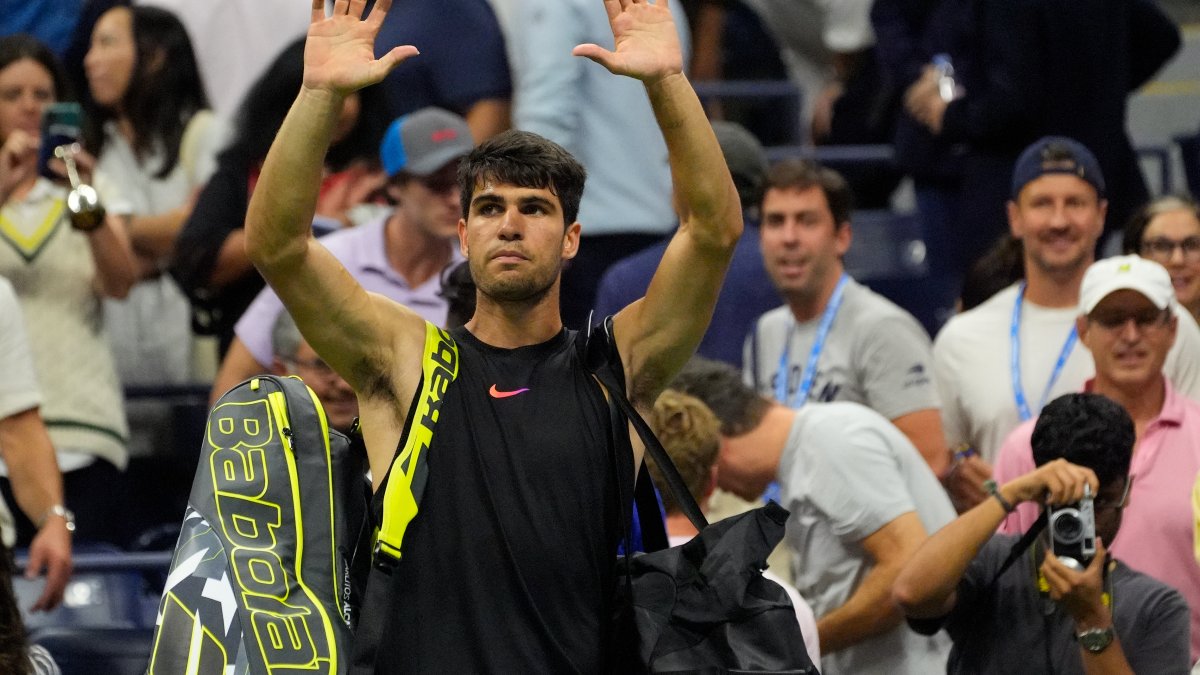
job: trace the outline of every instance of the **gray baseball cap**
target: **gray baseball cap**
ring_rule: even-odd
[[[717,120],[712,122],[712,127],[737,190],[743,209],[757,202],[768,168],[768,161],[763,147],[756,137],[741,125],[733,122]]]
[[[768,169],[768,161],[763,147],[756,137],[742,125],[732,122],[718,120],[711,123],[714,132],[731,174],[736,177],[740,177],[756,182],[761,182]]]
[[[390,124],[385,133],[380,148],[381,164],[390,178],[403,171],[417,176],[428,176],[451,161],[468,155],[475,146],[470,130],[463,118],[455,113],[436,107],[426,107],[398,118]]]

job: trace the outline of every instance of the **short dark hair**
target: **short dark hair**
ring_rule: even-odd
[[[807,159],[789,158],[775,163],[768,170],[763,186],[762,195],[771,189],[786,190],[806,190],[813,187],[819,187],[825,196],[835,223],[839,226],[850,221],[853,208],[853,196],[849,185],[843,176],[834,170]]]
[[[772,403],[745,385],[739,372],[727,364],[697,356],[691,359],[669,386],[673,389],[700,399],[721,421],[721,434],[731,438],[743,435],[758,427]]]
[[[57,101],[70,101],[73,95],[61,64],[50,48],[36,38],[26,34],[16,34],[0,37],[0,71],[20,60],[31,59],[43,67],[51,77],[55,90],[54,94]]]
[[[1038,467],[1060,457],[1073,464],[1092,469],[1099,481],[1101,488],[1127,478],[1136,436],[1133,422],[1122,406],[1104,396],[1090,393],[1073,393],[1058,397],[1046,405],[1039,415],[1032,434],[1031,442],[1034,462]]]
[[[1143,235],[1146,229],[1154,218],[1163,213],[1176,210],[1189,210],[1200,220],[1200,204],[1190,197],[1185,195],[1165,195],[1154,199],[1141,206],[1134,214],[1126,225],[1123,234],[1122,248],[1125,254],[1140,254]]]
[[[576,221],[586,178],[586,171],[582,164],[560,145],[534,133],[509,129],[481,143],[459,164],[458,174],[463,218],[467,219],[470,205],[476,186],[487,179],[528,188],[547,188],[558,197],[562,207],[565,226]]]
[[[704,498],[720,448],[719,421],[710,409],[695,397],[669,389],[659,396],[647,421],[678,470],[689,491],[698,502]],[[664,509],[669,514],[681,512],[680,506],[669,490],[659,489]],[[654,459],[648,456],[647,467],[655,484],[659,486],[666,486],[661,471]]]

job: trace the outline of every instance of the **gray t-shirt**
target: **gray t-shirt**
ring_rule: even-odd
[[[856,403],[831,403],[805,406],[798,412],[782,456],[779,473],[782,504],[791,512],[784,537],[793,555],[794,584],[819,618],[846,603],[874,564],[861,546],[861,541],[903,514],[916,511],[927,533],[932,533],[954,519],[956,513],[939,483],[912,443],[882,416]],[[927,638],[902,626],[822,658],[821,671],[824,675],[854,674],[859,675],[924,675],[943,671],[951,643],[944,632]]]
[[[825,341],[807,400],[815,402],[850,401],[866,405],[891,420],[920,410],[941,408],[934,380],[931,340],[922,327],[909,313],[851,279],[845,287],[843,300]],[[745,382],[762,395],[777,398],[776,385],[782,353],[788,344],[787,399],[779,402],[789,406],[798,389],[816,337],[821,317],[797,324],[789,308],[784,305],[761,316],[745,342],[743,363]]]
[[[1028,551],[997,580],[994,589],[987,589],[1018,537],[996,534],[983,546],[957,587],[955,607],[942,624],[954,641],[947,673],[977,675],[1021,673],[1025,675],[1083,675],[1084,671],[1073,622],[1060,605],[1042,597],[1036,589],[1034,552]],[[1118,562],[1112,574],[1113,626],[1133,673],[1160,675],[1185,675],[1189,664],[1189,616],[1187,604],[1177,591]]]

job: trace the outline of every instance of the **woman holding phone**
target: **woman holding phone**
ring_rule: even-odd
[[[42,392],[41,411],[50,434],[64,478],[66,506],[77,513],[77,538],[118,542],[120,536],[119,477],[128,460],[126,423],[113,361],[103,325],[103,297],[123,298],[136,280],[132,249],[120,220],[112,215],[98,220],[93,230],[81,221],[72,222],[66,205],[67,187],[37,173],[40,131],[44,109],[67,94],[61,67],[47,47],[27,35],[0,37],[0,274],[13,284],[25,319],[37,378]],[[92,173],[93,159],[80,151],[74,157],[83,182],[95,185],[103,201],[112,193],[101,175]],[[37,525],[17,516],[20,541],[28,541]]]

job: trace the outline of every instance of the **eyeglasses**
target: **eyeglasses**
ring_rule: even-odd
[[[1156,308],[1133,313],[1123,312],[1112,312],[1098,311],[1088,316],[1088,320],[1107,330],[1115,330],[1120,329],[1127,325],[1130,320],[1134,322],[1139,330],[1147,330],[1160,327],[1166,324],[1170,316],[1169,310],[1160,310]]]
[[[1176,249],[1180,249],[1185,262],[1193,263],[1200,262],[1200,235],[1194,235],[1181,240],[1174,240],[1163,236],[1145,240],[1140,245],[1141,254],[1145,257],[1160,262],[1169,262],[1173,257]]]
[[[1126,478],[1122,494],[1119,500],[1102,499],[1098,498],[1093,501],[1093,509],[1097,511],[1109,509],[1121,509],[1126,506],[1134,476],[1130,475]]]
[[[314,358],[309,360],[297,359],[289,359],[285,362],[294,370],[301,368],[307,369],[312,375],[323,378],[331,378],[337,374],[330,365],[319,358]]]

